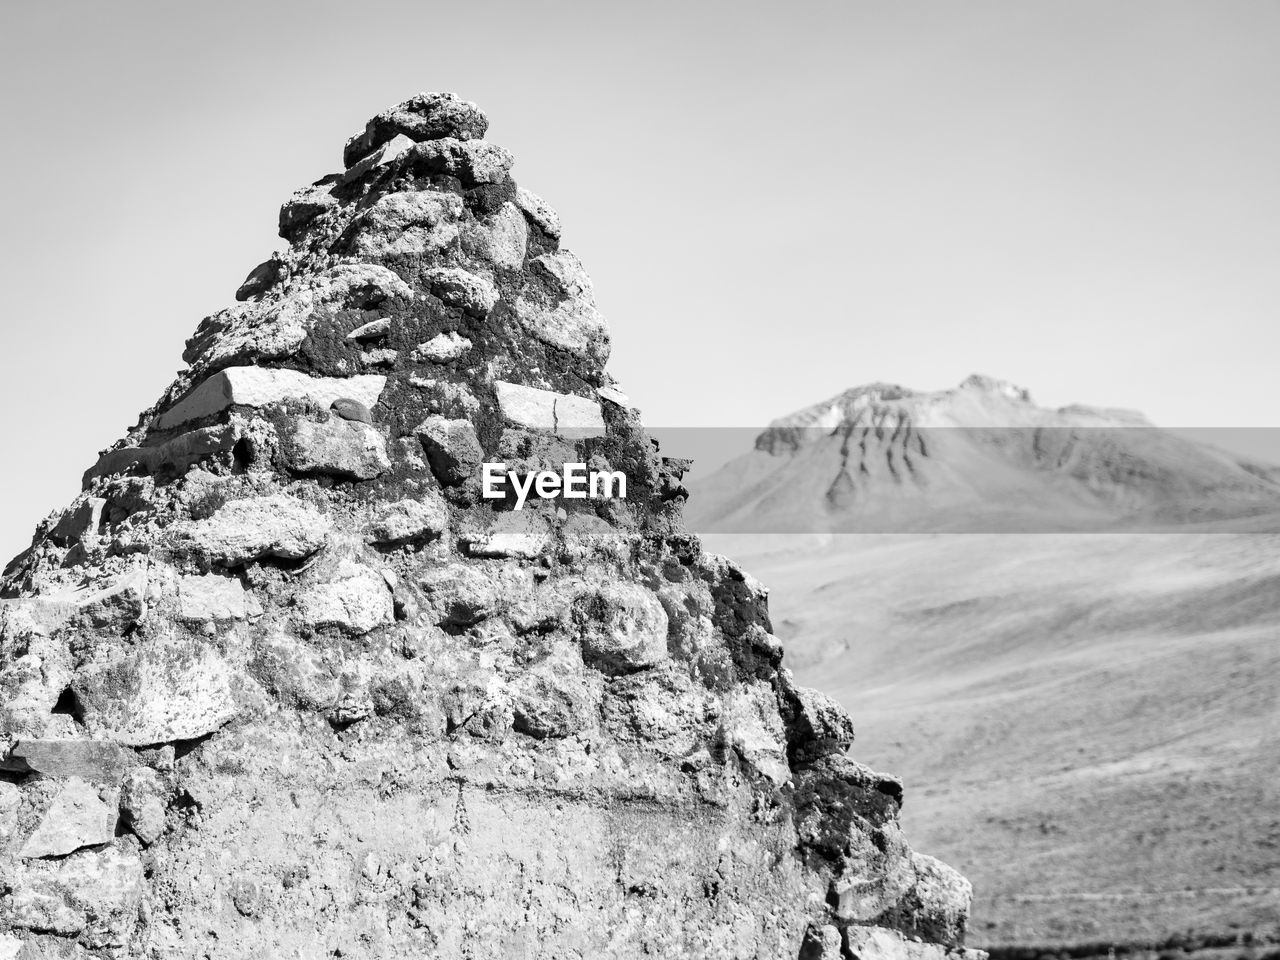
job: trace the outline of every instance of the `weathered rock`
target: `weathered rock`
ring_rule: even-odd
[[[462,201],[456,194],[412,191],[385,195],[357,218],[352,226],[352,251],[356,256],[377,258],[394,256],[436,254],[448,247],[458,236],[457,224],[463,209]]]
[[[281,207],[278,220],[279,234],[283,239],[291,239],[293,234],[320,216],[339,207],[339,201],[333,195],[329,185],[317,184],[300,188]]]
[[[819,691],[793,685],[789,671],[783,671],[783,695],[788,704],[790,748],[794,758],[799,762],[806,762],[815,758],[846,750],[854,741],[853,723],[847,712],[833,699]]]
[[[376,404],[386,382],[386,376],[365,375],[342,378],[311,377],[297,371],[254,367],[232,367],[212,375],[173,407],[155,418],[152,425],[157,429],[166,430],[196,419],[212,416],[232,406],[262,407],[290,400],[308,400],[324,408],[341,398],[353,398],[369,407]]]
[[[411,377],[410,384],[423,392],[428,403],[439,411],[437,415],[450,419],[474,420],[483,409],[479,400],[467,385],[443,379]]]
[[[150,473],[186,474],[190,467],[203,460],[233,451],[244,434],[239,424],[232,423],[202,428],[184,433],[161,445],[141,448],[124,447],[104,453],[95,465],[85,475],[85,484],[91,483],[93,479],[138,468]]]
[[[615,404],[625,409],[632,409],[632,405],[630,399],[623,391],[611,386],[606,386],[598,389],[597,393],[600,398]]]
[[[570,620],[573,601],[581,591],[581,585],[571,581],[568,588],[561,584],[539,588],[528,595],[513,599],[506,612],[509,620],[518,633],[531,633],[548,634],[560,631]]]
[[[500,410],[505,420],[522,427],[566,437],[582,438],[606,435],[606,428],[598,402],[585,398],[517,384],[499,381],[495,384]]]
[[[395,545],[420,542],[439,537],[448,529],[448,512],[444,500],[437,494],[430,492],[415,500],[405,499],[381,505],[376,510],[369,527],[371,540],[382,544]]]
[[[524,216],[515,204],[507,202],[484,223],[469,225],[463,235],[463,247],[482,264],[513,270],[523,267],[528,241],[528,228]]]
[[[109,843],[113,840],[116,817],[116,787],[102,787],[74,777],[62,783],[37,826],[20,851],[20,856],[27,858],[64,856],[84,847]],[[100,793],[109,791],[108,800],[104,801]]]
[[[235,566],[268,557],[290,560],[304,559],[322,548],[328,539],[329,523],[316,509],[290,496],[273,495],[234,500],[220,507],[210,518],[179,526],[178,543],[209,561],[227,566]]]
[[[197,623],[242,620],[247,616],[247,604],[243,584],[235,578],[212,574],[200,576],[187,576],[182,578],[179,584],[179,617],[184,620]]]
[[[288,270],[287,265],[274,254],[271,258],[255,267],[236,291],[235,299],[241,302],[260,296],[269,289],[285,279]]]
[[[480,138],[484,122],[457,98],[426,96],[377,116],[348,149],[348,168],[297,193],[280,213],[288,247],[251,276],[241,301],[204,319],[186,346],[190,368],[84,478],[85,490],[3,573],[0,606],[0,746],[18,742],[0,768],[0,936],[56,956],[405,958],[422,956],[853,957],[877,949],[899,960],[939,960],[961,942],[969,892],[961,878],[908,848],[898,824],[903,785],[848,758],[849,720],[831,701],[793,686],[769,621],[766,590],[728,560],[707,556],[681,523],[683,460],[658,456],[635,411],[604,368],[610,342],[581,262],[558,246],[559,220],[543,202],[511,181],[511,155]],[[571,462],[628,473],[627,496],[559,504],[535,497],[523,507],[484,497],[479,472],[486,455],[524,476]]]
[[[493,579],[473,567],[458,562],[428,572],[420,582],[435,615],[437,622],[452,626],[469,626],[485,619],[497,611],[500,604],[498,586]]]
[[[392,139],[378,147],[350,166],[340,179],[343,184],[348,184],[379,168],[387,166],[407,152],[414,144],[413,140],[403,134],[397,134]]]
[[[776,708],[776,695],[771,687],[762,683],[754,683],[733,691],[725,699],[722,721],[724,741],[750,766],[774,783],[781,785],[790,779],[790,772],[786,751],[786,731]]]
[[[352,635],[362,635],[394,621],[392,594],[383,577],[373,571],[355,564],[346,564],[339,570],[334,579],[307,587],[297,597],[298,619],[308,628],[336,627]]]
[[[216,650],[195,641],[172,638],[117,659],[88,666],[78,674],[73,686],[85,725],[94,736],[133,746],[145,746],[195,738],[216,730],[234,716],[237,710],[232,690],[232,667]]]
[[[716,719],[718,710],[714,697],[687,674],[680,664],[667,659],[650,668],[614,677],[608,684],[602,711],[608,728],[623,742],[640,745],[670,759],[680,758],[683,763],[700,753],[720,750]],[[698,766],[702,761],[694,759],[693,766]]]
[[[120,793],[120,813],[130,830],[146,845],[154,844],[163,834],[166,828],[166,805],[168,792],[159,774],[153,769],[146,767],[136,767],[123,780]]]
[[[368,424],[373,424],[372,412],[366,404],[354,399],[344,397],[334,400],[330,407],[331,412],[344,420]]]
[[[465,140],[478,139],[484,136],[489,121],[474,103],[463,100],[451,93],[421,93],[376,116],[368,122],[364,131],[348,140],[343,155],[344,166],[350,167],[380,144],[402,135],[415,142],[446,138]]]
[[[468,532],[462,536],[468,556],[499,558],[507,557],[529,560],[542,556],[551,546],[552,538],[547,519],[533,511],[517,511],[499,515],[484,532]]]
[[[362,324],[347,334],[346,339],[358,341],[369,341],[383,339],[391,332],[391,319],[384,317]]]
[[[562,249],[554,253],[542,255],[533,260],[531,266],[534,272],[548,279],[551,283],[553,291],[561,297],[581,298],[594,303],[594,287],[580,259],[568,249]]]
[[[843,937],[838,927],[828,924],[808,930],[801,948],[798,960],[843,960]]]
[[[453,486],[478,477],[480,466],[484,458],[484,452],[470,420],[457,419],[451,420],[438,416],[432,416],[420,423],[414,431],[421,444],[434,473],[443,485]]]
[[[384,307],[388,301],[411,298],[411,289],[398,275],[382,265],[367,263],[339,263],[315,274],[305,275],[289,285],[279,298],[235,305],[206,318],[188,343],[182,358],[192,365],[196,374],[229,366],[287,357],[298,351],[321,318],[347,308],[371,309]],[[177,423],[159,420],[159,428],[167,429]]]
[[[19,808],[22,802],[22,792],[17,785],[4,780],[0,780],[0,845],[5,844],[9,838],[17,830]]]
[[[138,922],[138,907],[146,888],[142,865],[136,853],[117,847],[99,850],[85,850],[57,861],[31,864],[8,879],[12,892],[4,908],[4,916],[15,928],[77,938],[89,950],[124,947],[128,943]]]
[[[916,876],[915,883],[908,895],[912,927],[917,934],[933,942],[948,943],[963,942],[973,897],[972,884],[952,868],[933,857],[913,851],[911,858]]]
[[[117,783],[128,761],[125,751],[116,742],[84,739],[27,739],[14,745],[5,759],[0,762],[0,768],[22,772],[33,772],[48,777],[68,778],[73,777],[83,780],[104,783]]]
[[[444,174],[457,178],[466,187],[500,183],[506,180],[513,161],[512,155],[500,146],[482,140],[462,141],[450,138],[419,143],[408,152],[407,162],[413,166],[435,174]]]
[[[490,280],[459,268],[438,268],[427,273],[431,291],[449,306],[457,307],[477,317],[487,316],[493,309],[499,298],[498,290]]]
[[[550,534],[507,531],[500,531],[487,533],[469,540],[467,546],[468,556],[491,558],[516,558],[530,560],[541,556],[547,549],[551,541]]]
[[[7,743],[15,738],[43,736],[52,710],[72,677],[72,663],[66,640],[55,637],[55,631],[75,609],[74,605],[53,604],[43,600],[0,601],[0,743]]]
[[[583,679],[580,664],[576,672],[570,664],[553,663],[544,668],[532,671],[520,680],[513,698],[513,725],[515,730],[539,739],[562,738],[596,726],[601,690]]]
[[[898,906],[916,881],[906,841],[896,823],[889,822],[881,826],[872,834],[852,828],[847,835],[848,848],[844,858],[845,870],[832,884],[831,893],[834,899],[836,916],[847,922],[869,923]]]
[[[545,283],[544,289],[531,286],[521,293],[515,304],[516,317],[529,333],[550,346],[564,350],[601,368],[608,359],[611,345],[606,323],[595,306],[593,288],[578,258],[566,249],[536,258],[534,264]]]
[[[420,361],[428,361],[436,363],[446,363],[464,356],[472,347],[472,341],[453,332],[439,334],[425,343],[419,345],[414,352],[414,359]]]
[[[94,627],[117,631],[121,631],[134,627],[147,611],[148,577],[144,571],[135,569],[118,575],[98,584],[98,589],[75,597],[75,604],[79,618],[88,620]]]
[[[851,925],[844,929],[845,956],[857,960],[983,960],[987,956],[983,951],[959,949],[935,942],[924,942],[918,937],[910,937],[896,930],[873,926]],[[832,956],[840,957],[839,953]]]
[[[346,479],[365,480],[376,478],[390,469],[385,440],[380,432],[369,424],[335,417],[321,423],[306,419],[291,420],[282,434],[282,454],[287,468],[299,474],[317,474]]]
[[[650,666],[666,658],[668,621],[665,611],[656,596],[644,587],[631,583],[611,583],[602,585],[579,598],[575,605],[575,612],[583,624],[580,639],[586,661],[608,672],[623,672]]]
[[[96,537],[101,523],[102,513],[106,503],[104,499],[96,497],[88,497],[71,510],[66,512],[54,528],[50,535],[53,540],[64,545],[75,542],[81,542],[87,537]]]
[[[529,220],[535,224],[546,234],[553,239],[559,239],[561,235],[561,224],[558,214],[540,196],[522,187],[517,190],[516,203]]]

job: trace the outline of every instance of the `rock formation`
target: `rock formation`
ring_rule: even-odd
[[[374,118],[344,149],[345,171],[297,191],[279,213],[286,249],[252,271],[231,306],[205,319],[187,345],[185,370],[150,411],[86,473],[81,497],[41,525],[0,586],[0,957],[582,957],[941,958],[962,945],[971,889],[953,870],[908,848],[897,823],[902,785],[850,759],[851,720],[832,700],[793,684],[770,626],[764,588],[682,529],[683,462],[663,460],[605,367],[611,342],[581,262],[560,243],[560,221],[544,201],[512,182],[510,153],[484,139],[485,115],[455,95],[422,94]],[[626,499],[531,500],[524,510],[481,496],[480,466],[494,460],[527,472],[574,462],[626,472]]]

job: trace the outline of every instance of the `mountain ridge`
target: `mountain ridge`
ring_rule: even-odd
[[[1028,390],[1007,381],[975,374],[949,390],[923,392],[887,382],[859,386],[775,420],[756,437],[754,449],[691,484],[689,515],[696,529],[719,532],[808,532],[1116,529],[1239,519],[1280,510],[1280,484],[1275,467],[1161,430],[1138,411],[1073,404],[1049,410],[1035,405]]]

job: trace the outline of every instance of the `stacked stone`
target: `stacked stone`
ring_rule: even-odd
[[[488,122],[475,105],[448,94],[421,94],[374,118],[344,149],[345,171],[300,190],[281,208],[280,233],[290,246],[252,271],[232,306],[203,320],[183,356],[189,365],[154,408],[86,473],[84,494],[38,529],[31,548],[5,570],[0,618],[0,956],[206,957],[631,956],[754,957],[941,956],[961,946],[971,891],[956,873],[907,847],[897,823],[901,785],[850,760],[851,721],[833,701],[791,683],[759,584],[724,559],[705,554],[680,523],[682,461],[664,461],[605,367],[611,344],[589,280],[548,205],[510,179],[511,154],[484,139]],[[491,460],[525,472],[579,462],[628,475],[627,499],[531,502],[522,512],[481,496],[479,465]]]

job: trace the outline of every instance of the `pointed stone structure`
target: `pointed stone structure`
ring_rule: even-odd
[[[345,146],[345,171],[297,191],[279,214],[287,249],[252,271],[232,306],[202,321],[183,356],[189,366],[131,431],[85,474],[83,495],[46,523],[3,575],[0,638],[0,956],[220,958],[573,957],[939,958],[961,948],[971,888],[952,870],[909,849],[897,824],[902,786],[847,757],[853,726],[837,704],[791,683],[760,585],[682,530],[682,461],[663,461],[605,367],[611,342],[581,262],[563,245],[556,213],[510,178],[511,154],[483,138],[488,122],[475,105],[448,94],[422,94],[376,117]],[[500,461],[520,475],[573,462],[626,476],[626,497],[486,499],[481,465]]]

